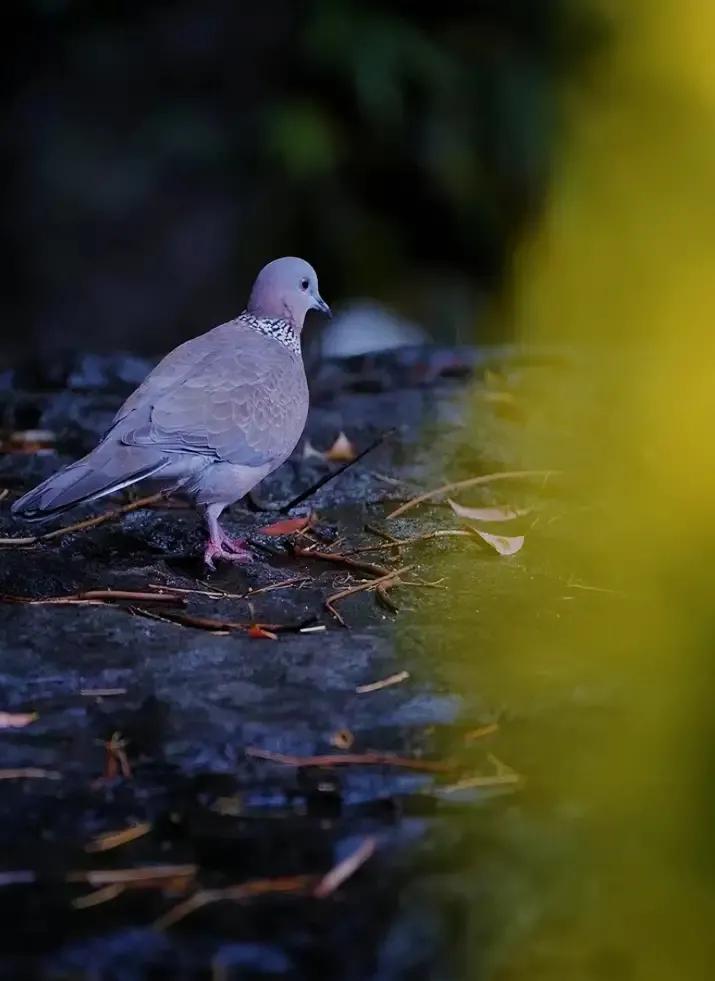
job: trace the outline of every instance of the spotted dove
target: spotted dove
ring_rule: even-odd
[[[222,510],[245,495],[287,459],[302,434],[310,402],[299,340],[306,315],[310,308],[331,314],[320,295],[316,273],[306,261],[288,256],[267,264],[257,276],[245,311],[240,316],[178,346],[161,361],[118,411],[108,432],[92,452],[49,478],[14,503],[12,513],[29,520],[42,520],[142,481],[171,493],[181,493],[204,511],[208,534],[203,560],[213,569],[215,560],[246,561],[252,558],[243,541],[231,539],[218,524]]]

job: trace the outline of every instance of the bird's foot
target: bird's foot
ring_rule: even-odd
[[[244,555],[244,561],[249,561],[253,558],[250,552],[246,547],[246,539],[235,538],[224,533],[221,540],[221,547],[238,556]]]
[[[219,541],[209,539],[204,551],[204,563],[210,570],[215,571],[215,559],[236,563],[254,561],[251,553],[242,546],[246,543],[239,540],[226,537]]]

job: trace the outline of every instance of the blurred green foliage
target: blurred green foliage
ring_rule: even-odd
[[[496,336],[502,328],[478,320],[478,311],[497,295],[509,271],[512,248],[542,204],[557,125],[553,89],[559,78],[584,70],[603,38],[599,22],[568,0],[478,0],[470,5],[448,0],[438,5],[348,0],[269,0],[259,5],[219,0],[155,0],[138,6],[80,0],[10,2],[4,55],[10,84],[3,95],[8,175],[4,186],[8,227],[3,319],[14,326],[5,344],[122,346],[157,350],[235,312],[257,267],[275,254],[302,253],[317,265],[330,300],[365,295],[384,300],[445,339]]]

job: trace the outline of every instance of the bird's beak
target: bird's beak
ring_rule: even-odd
[[[332,312],[330,308],[318,293],[313,295],[313,301],[312,308],[321,312],[331,319],[332,316]]]

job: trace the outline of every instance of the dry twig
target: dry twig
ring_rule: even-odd
[[[119,696],[127,694],[128,689],[124,688],[100,688],[96,689],[80,689],[80,696],[93,697],[108,697]]]
[[[165,888],[194,878],[198,870],[198,866],[191,864],[183,865],[161,865],[119,869],[101,869],[79,870],[68,873],[66,881],[72,883],[86,883],[98,888],[110,885],[119,884],[135,888]]]
[[[292,550],[294,555],[300,557],[305,557],[334,563],[359,570],[368,572],[378,576],[383,576],[390,573],[389,569],[383,566],[353,559],[348,556],[341,553],[333,552],[318,551],[312,548],[308,549],[302,548],[294,545]]]
[[[103,887],[83,896],[75,898],[71,902],[71,906],[75,909],[87,909],[104,903],[113,900],[125,892],[127,887],[123,884],[115,883]]]
[[[398,585],[400,582],[400,575],[411,570],[415,566],[405,566],[378,578],[350,587],[348,587],[332,595],[326,599],[324,605],[338,621],[341,625],[347,627],[347,624],[344,619],[334,606],[335,602],[360,592],[375,589],[379,586],[385,587]]]
[[[57,771],[40,768],[30,767],[23,767],[19,768],[8,768],[0,769],[0,780],[23,779],[45,779],[58,780],[62,778],[62,774]]]
[[[244,883],[220,889],[204,890],[195,893],[188,899],[178,904],[153,923],[154,930],[164,930],[174,925],[190,914],[212,903],[223,901],[244,901],[255,897],[272,893],[304,893],[313,883],[316,877],[308,875],[299,875],[295,876],[253,880]]]
[[[323,899],[332,894],[366,862],[375,852],[378,840],[372,836],[366,838],[352,853],[340,862],[323,877],[315,888],[313,895],[317,898]]]
[[[546,479],[560,471],[555,470],[521,470],[519,471],[504,471],[468,478],[463,480],[442,485],[435,489],[423,493],[402,504],[386,516],[387,520],[397,517],[425,501],[430,500],[443,494],[473,486],[505,480],[534,478],[539,477]]]
[[[146,835],[151,829],[152,825],[146,821],[120,830],[107,832],[99,835],[85,845],[85,851],[92,853],[103,852],[108,851],[128,843]]]
[[[369,684],[360,685],[356,687],[355,692],[361,694],[373,692],[393,685],[398,684],[408,679],[410,676],[408,671],[404,670],[380,680]]]
[[[454,769],[453,763],[442,761],[422,760],[415,758],[403,757],[389,753],[371,751],[364,753],[329,754],[310,756],[300,756],[278,753],[254,747],[247,747],[245,753],[250,757],[276,763],[300,768],[312,766],[325,767],[343,765],[386,765],[428,772],[448,772]]]
[[[28,546],[60,537],[71,532],[87,530],[113,520],[127,513],[155,504],[166,497],[164,491],[156,494],[146,497],[100,515],[53,531],[38,535],[19,538],[0,538],[0,546],[4,547],[21,546]]]
[[[22,603],[30,605],[101,605],[114,602],[136,602],[163,603],[177,605],[185,605],[186,600],[166,594],[126,590],[115,590],[107,588],[83,591],[76,594],[61,596],[40,597],[40,598],[9,595],[0,595],[0,602],[13,603]]]

